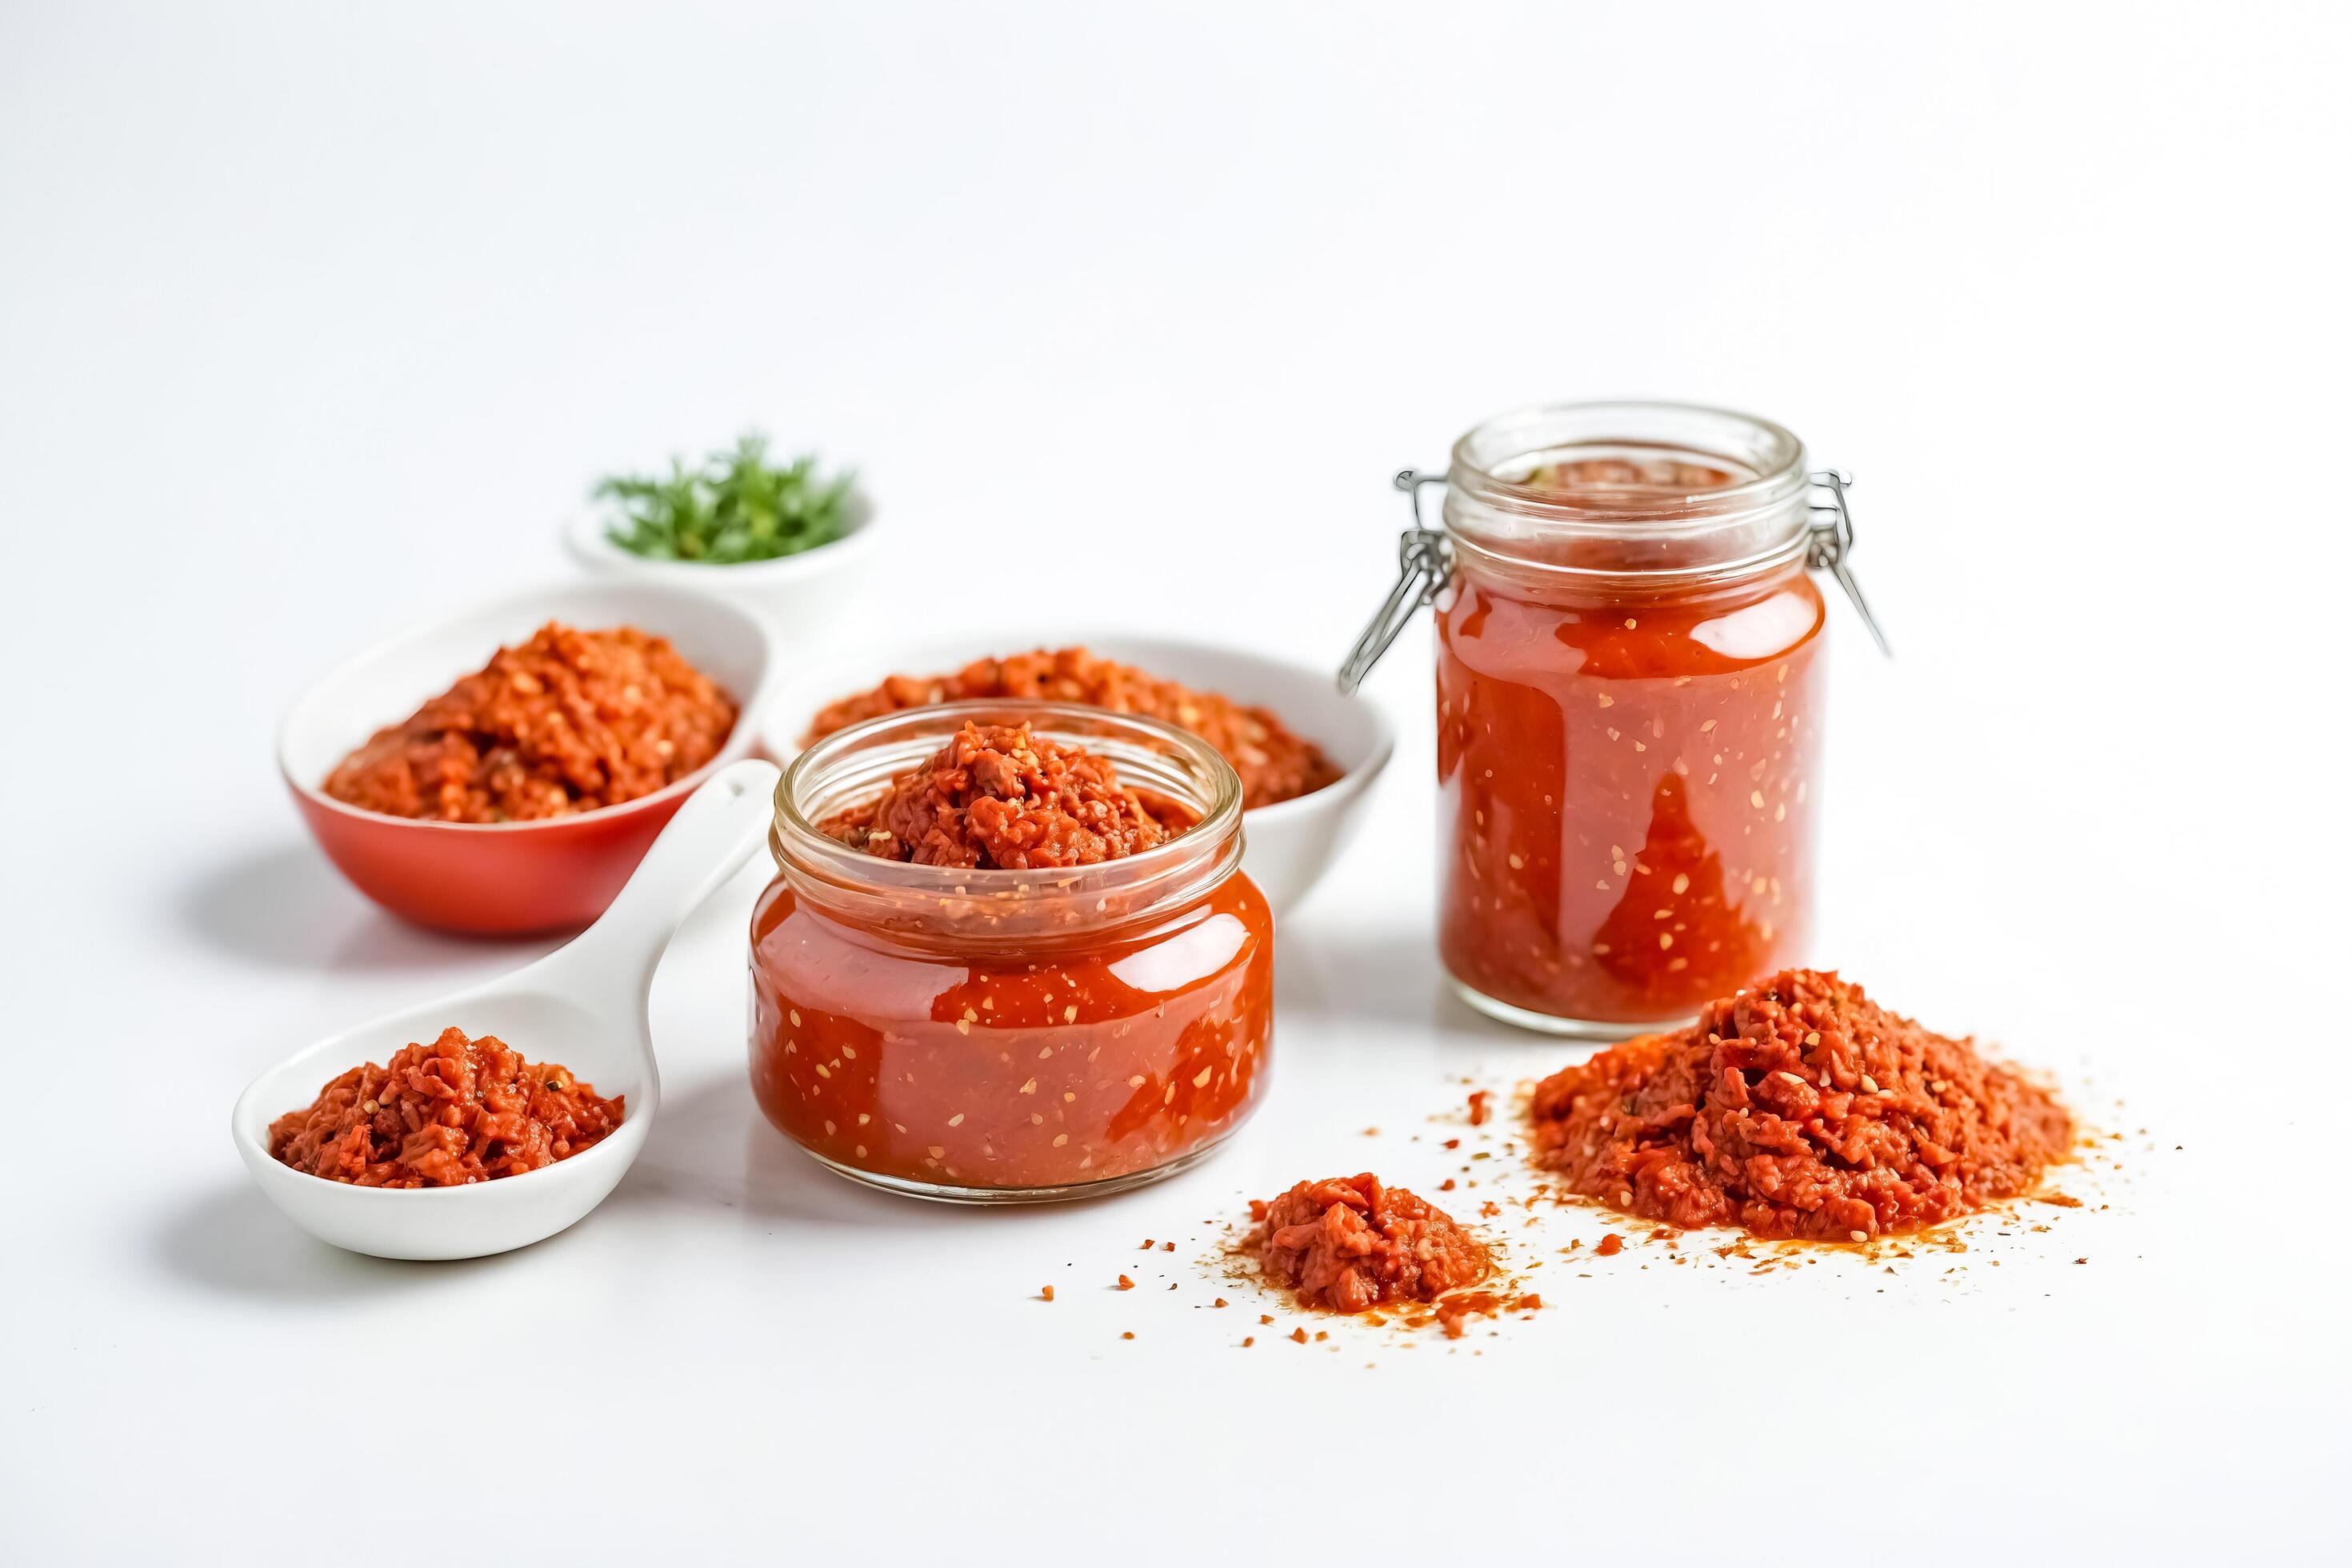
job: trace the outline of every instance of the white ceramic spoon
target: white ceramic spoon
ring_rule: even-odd
[[[660,1084],[650,1039],[646,998],[657,963],[681,921],[761,845],[771,821],[778,769],[765,762],[743,760],[708,779],[676,815],[604,915],[569,944],[516,973],[423,1006],[411,1007],[313,1044],[257,1078],[240,1096],[231,1118],[236,1149],[261,1189],[295,1223],[334,1246],[390,1259],[454,1259],[490,1255],[535,1243],[579,1221],[612,1191],[639,1153],[659,1104]],[[463,1186],[407,1189],[363,1188],[298,1172],[272,1158],[267,1146],[271,1120],[310,1104],[326,1083],[362,1061],[382,1063],[408,1042],[434,1040],[450,1025],[472,1036],[495,1035],[530,1061],[561,1064],[603,1096],[626,1095],[623,1123],[598,1144],[540,1170]]]

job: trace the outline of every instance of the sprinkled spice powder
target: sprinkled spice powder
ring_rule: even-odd
[[[1738,1226],[1763,1237],[1853,1241],[1932,1226],[2032,1191],[2045,1167],[2066,1157],[2074,1131],[2068,1111],[2011,1068],[1982,1058],[1969,1040],[1946,1038],[1882,1007],[1832,973],[1790,969],[1708,1005],[1690,1029],[1630,1040],[1553,1075],[1538,1085],[1530,1107],[1534,1163],[1562,1177],[1569,1190],[1633,1214],[1680,1226]]]

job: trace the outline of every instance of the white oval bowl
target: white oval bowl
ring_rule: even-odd
[[[770,561],[720,565],[646,559],[619,547],[607,537],[612,514],[599,508],[585,509],[566,521],[562,538],[576,563],[595,575],[646,584],[723,599],[747,607],[800,642],[838,635],[877,570],[875,509],[864,490],[853,488],[848,498],[845,536],[830,543]]]
[[[568,995],[520,994],[469,994],[402,1012],[316,1045],[262,1074],[241,1094],[231,1115],[235,1144],[250,1174],[274,1205],[311,1235],[348,1250],[406,1261],[464,1258],[513,1249],[566,1228],[595,1207],[615,1186],[640,1152],[658,1104],[658,1084],[626,1044],[629,1021],[586,1014]],[[411,1041],[430,1041],[453,1023],[475,1037],[498,1036],[536,1060],[558,1061],[604,1097],[627,1096],[622,1124],[594,1145],[547,1170],[467,1186],[395,1190],[351,1186],[288,1167],[270,1155],[268,1130],[275,1118],[312,1105],[325,1085],[362,1061],[381,1063]]]
[[[1191,687],[1271,710],[1297,733],[1320,746],[1343,775],[1321,791],[1247,811],[1244,819],[1245,868],[1279,917],[1300,902],[1355,836],[1371,789],[1393,752],[1394,734],[1383,712],[1369,698],[1340,694],[1330,672],[1259,654],[1189,640],[1117,634],[1011,638],[974,636],[869,647],[852,654],[829,656],[816,674],[805,663],[778,677],[762,727],[763,747],[778,763],[787,763],[802,750],[802,738],[819,710],[845,696],[871,689],[891,674],[930,676],[954,671],[975,659],[1039,647],[1085,647],[1097,655]]]
[[[651,1040],[648,997],[659,963],[680,922],[764,843],[778,773],[769,763],[744,760],[719,772],[680,809],[606,913],[589,932],[515,974],[330,1036],[262,1073],[243,1091],[232,1113],[232,1134],[241,1158],[268,1199],[298,1225],[335,1246],[383,1258],[428,1261],[480,1257],[530,1245],[577,1222],[614,1189],[644,1145],[660,1099],[660,1076]],[[539,1170],[460,1186],[394,1190],[352,1186],[290,1168],[270,1155],[269,1128],[276,1118],[313,1104],[322,1087],[362,1061],[382,1063],[407,1043],[432,1040],[453,1024],[476,1038],[495,1035],[532,1060],[561,1063],[603,1097],[626,1096],[621,1125],[593,1146]]]

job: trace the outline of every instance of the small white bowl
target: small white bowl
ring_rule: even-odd
[[[976,659],[1045,647],[1083,647],[1099,656],[1204,691],[1269,710],[1297,734],[1318,744],[1344,773],[1331,785],[1306,795],[1249,810],[1244,818],[1244,868],[1279,916],[1301,900],[1354,837],[1371,788],[1393,751],[1393,732],[1383,712],[1366,697],[1339,692],[1332,673],[1266,656],[1186,640],[1114,634],[998,637],[979,634],[960,638],[872,647],[852,655],[828,656],[818,667],[801,662],[776,680],[762,727],[763,751],[782,763],[799,754],[808,725],[822,708],[897,674],[926,677],[953,672]]]
[[[862,489],[853,488],[847,499],[845,535],[830,543],[774,560],[734,564],[714,564],[646,559],[620,547],[607,536],[614,517],[608,508],[593,507],[574,515],[564,526],[562,539],[572,558],[593,574],[726,599],[748,608],[807,647],[810,639],[834,636],[847,624],[879,562],[875,554],[875,508]]]

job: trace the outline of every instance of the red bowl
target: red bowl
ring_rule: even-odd
[[[514,597],[380,646],[340,667],[295,704],[279,730],[279,765],[305,823],[331,860],[362,892],[397,915],[429,927],[472,934],[519,934],[578,929],[602,914],[683,800],[713,771],[751,752],[758,740],[758,713],[774,662],[772,637],[757,616],[723,600],[646,585],[590,584]],[[663,637],[736,699],[741,711],[723,748],[708,764],[660,791],[634,801],[567,817],[489,826],[400,818],[358,809],[324,795],[318,784],[355,746],[486,662],[498,647],[521,642],[550,619],[593,630],[629,624]]]

